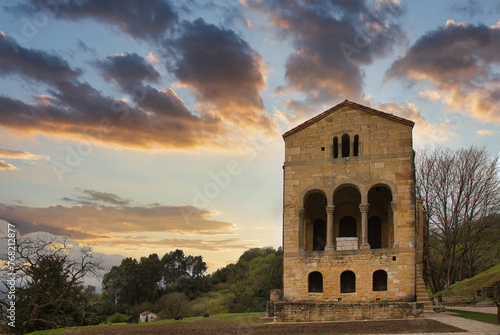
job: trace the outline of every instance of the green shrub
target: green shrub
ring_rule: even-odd
[[[126,321],[130,318],[127,315],[119,313],[116,313],[111,316],[107,318],[107,322],[110,323],[115,323],[128,322]]]

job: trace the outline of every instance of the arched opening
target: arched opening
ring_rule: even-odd
[[[387,273],[383,270],[378,270],[373,273],[373,291],[387,291]]]
[[[372,216],[368,221],[368,240],[371,249],[378,249],[382,248],[382,223],[381,219],[377,216]]]
[[[321,273],[316,271],[315,272],[311,272],[308,277],[308,291],[311,292],[323,292],[323,278]]]
[[[355,218],[351,216],[345,216],[340,220],[339,225],[339,237],[357,237],[357,223]]]
[[[333,139],[333,151],[332,149],[333,154],[333,158],[338,158],[339,152],[339,143],[338,138],[336,135]]]
[[[353,271],[344,271],[341,275],[340,279],[341,281],[341,293],[351,293],[356,292],[356,277]]]
[[[353,141],[353,156],[358,156],[359,152],[359,135],[355,135]]]
[[[304,201],[304,215],[305,213],[304,221],[305,229],[303,233],[305,237],[304,247],[306,251],[323,251],[326,244],[326,213],[327,199],[325,195],[319,191],[315,191],[307,195]]]
[[[313,223],[313,250],[316,251],[324,251],[324,249],[326,245],[326,231],[327,229],[325,220],[319,219]]]
[[[342,134],[342,157],[349,157],[350,153],[350,138],[348,134],[344,134],[343,136]]]
[[[361,213],[359,208],[361,201],[361,194],[356,187],[349,185],[345,185],[335,191],[333,198],[333,203],[335,210],[333,220],[333,229],[335,248],[340,251],[357,250],[359,249],[360,234],[361,228]]]
[[[391,204],[392,202],[392,192],[386,185],[376,185],[369,190],[368,195],[369,208],[368,217],[370,218],[368,224],[368,237],[369,243],[372,249],[387,248],[394,244],[394,224],[393,213]]]

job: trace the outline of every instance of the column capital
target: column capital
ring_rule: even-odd
[[[333,215],[335,207],[336,206],[332,205],[330,206],[326,206],[326,209],[327,215]]]
[[[392,211],[397,211],[398,208],[397,203],[396,201],[391,201],[391,205]]]
[[[360,204],[359,206],[361,213],[368,213],[369,208],[369,204]]]

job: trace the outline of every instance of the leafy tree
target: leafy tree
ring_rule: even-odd
[[[155,298],[155,294],[159,295],[158,294],[159,289],[160,289],[159,285],[162,278],[162,264],[157,254],[150,254],[147,258],[142,256],[139,263],[139,276],[141,284],[146,296],[148,302],[153,302]]]
[[[163,256],[161,260],[163,267],[163,278],[166,285],[174,286],[179,278],[187,276],[194,278],[202,277],[207,269],[207,264],[203,261],[202,256],[185,256],[183,251],[177,248],[176,250],[168,253]]]

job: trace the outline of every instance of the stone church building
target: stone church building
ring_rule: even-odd
[[[284,283],[283,290],[273,291],[267,315],[290,321],[378,319],[414,317],[421,315],[424,308],[430,308],[422,273],[424,216],[415,196],[414,155],[412,143],[412,131],[414,122],[346,100],[283,134],[285,145],[283,217]]]

